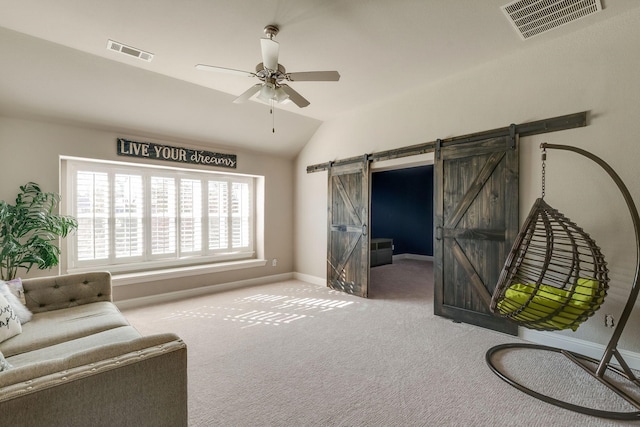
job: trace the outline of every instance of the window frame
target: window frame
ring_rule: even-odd
[[[109,222],[109,257],[104,260],[78,260],[77,232],[67,238],[67,246],[66,269],[68,273],[94,270],[98,268],[106,269],[113,273],[133,273],[154,270],[207,265],[226,262],[255,260],[262,237],[257,235],[257,231],[263,229],[260,225],[264,220],[260,217],[262,210],[258,205],[261,196],[264,177],[244,174],[144,164],[71,157],[61,157],[62,186],[65,214],[76,216],[76,208],[77,190],[76,186],[77,172],[81,170],[96,172],[104,172],[108,173],[110,205]],[[229,184],[228,204],[229,208],[227,233],[232,233],[231,192],[231,183],[236,182],[248,185],[249,196],[248,201],[248,246],[240,248],[232,248],[233,236],[228,234],[228,249],[209,250],[208,241],[209,226],[208,222],[209,208],[207,200],[209,181],[223,181]],[[144,230],[143,255],[139,257],[127,257],[116,259],[115,244],[115,177],[117,173],[129,175],[142,175],[144,200],[143,226]],[[151,230],[150,211],[150,181],[152,176],[170,177],[175,182],[175,204],[176,208],[175,223],[176,230],[175,256],[166,256],[159,254],[151,254],[151,243],[149,238]],[[180,253],[180,179],[194,179],[201,182],[201,250],[197,252]]]

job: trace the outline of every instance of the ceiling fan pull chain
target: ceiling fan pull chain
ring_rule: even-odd
[[[271,107],[270,112],[272,116],[272,133],[275,133],[275,118],[274,105],[274,101],[272,98],[270,101]]]

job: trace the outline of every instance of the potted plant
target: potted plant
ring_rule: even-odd
[[[75,218],[58,214],[54,212],[58,205],[61,198],[59,194],[42,192],[38,184],[30,182],[20,187],[20,191],[15,201],[15,205],[11,205],[4,201],[0,201],[0,279],[7,281],[15,278],[18,268],[25,268],[27,272],[35,265],[40,269],[47,269],[58,265],[59,261],[60,249],[56,244],[60,237],[64,237],[77,228],[77,222]]]

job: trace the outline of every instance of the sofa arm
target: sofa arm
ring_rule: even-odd
[[[112,301],[111,276],[109,272],[91,272],[26,279],[22,280],[27,308],[34,313],[43,312],[101,301]]]
[[[159,334],[139,338],[128,342],[104,345],[60,359],[54,359],[13,369],[0,373],[0,411],[5,425],[54,426],[102,426],[125,425],[187,426],[187,346],[175,334]]]

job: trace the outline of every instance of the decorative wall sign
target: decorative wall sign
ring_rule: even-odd
[[[193,164],[230,168],[236,168],[237,164],[237,156],[233,154],[225,154],[193,149],[159,144],[147,142],[137,142],[119,138],[117,140],[117,155],[161,160]]]

